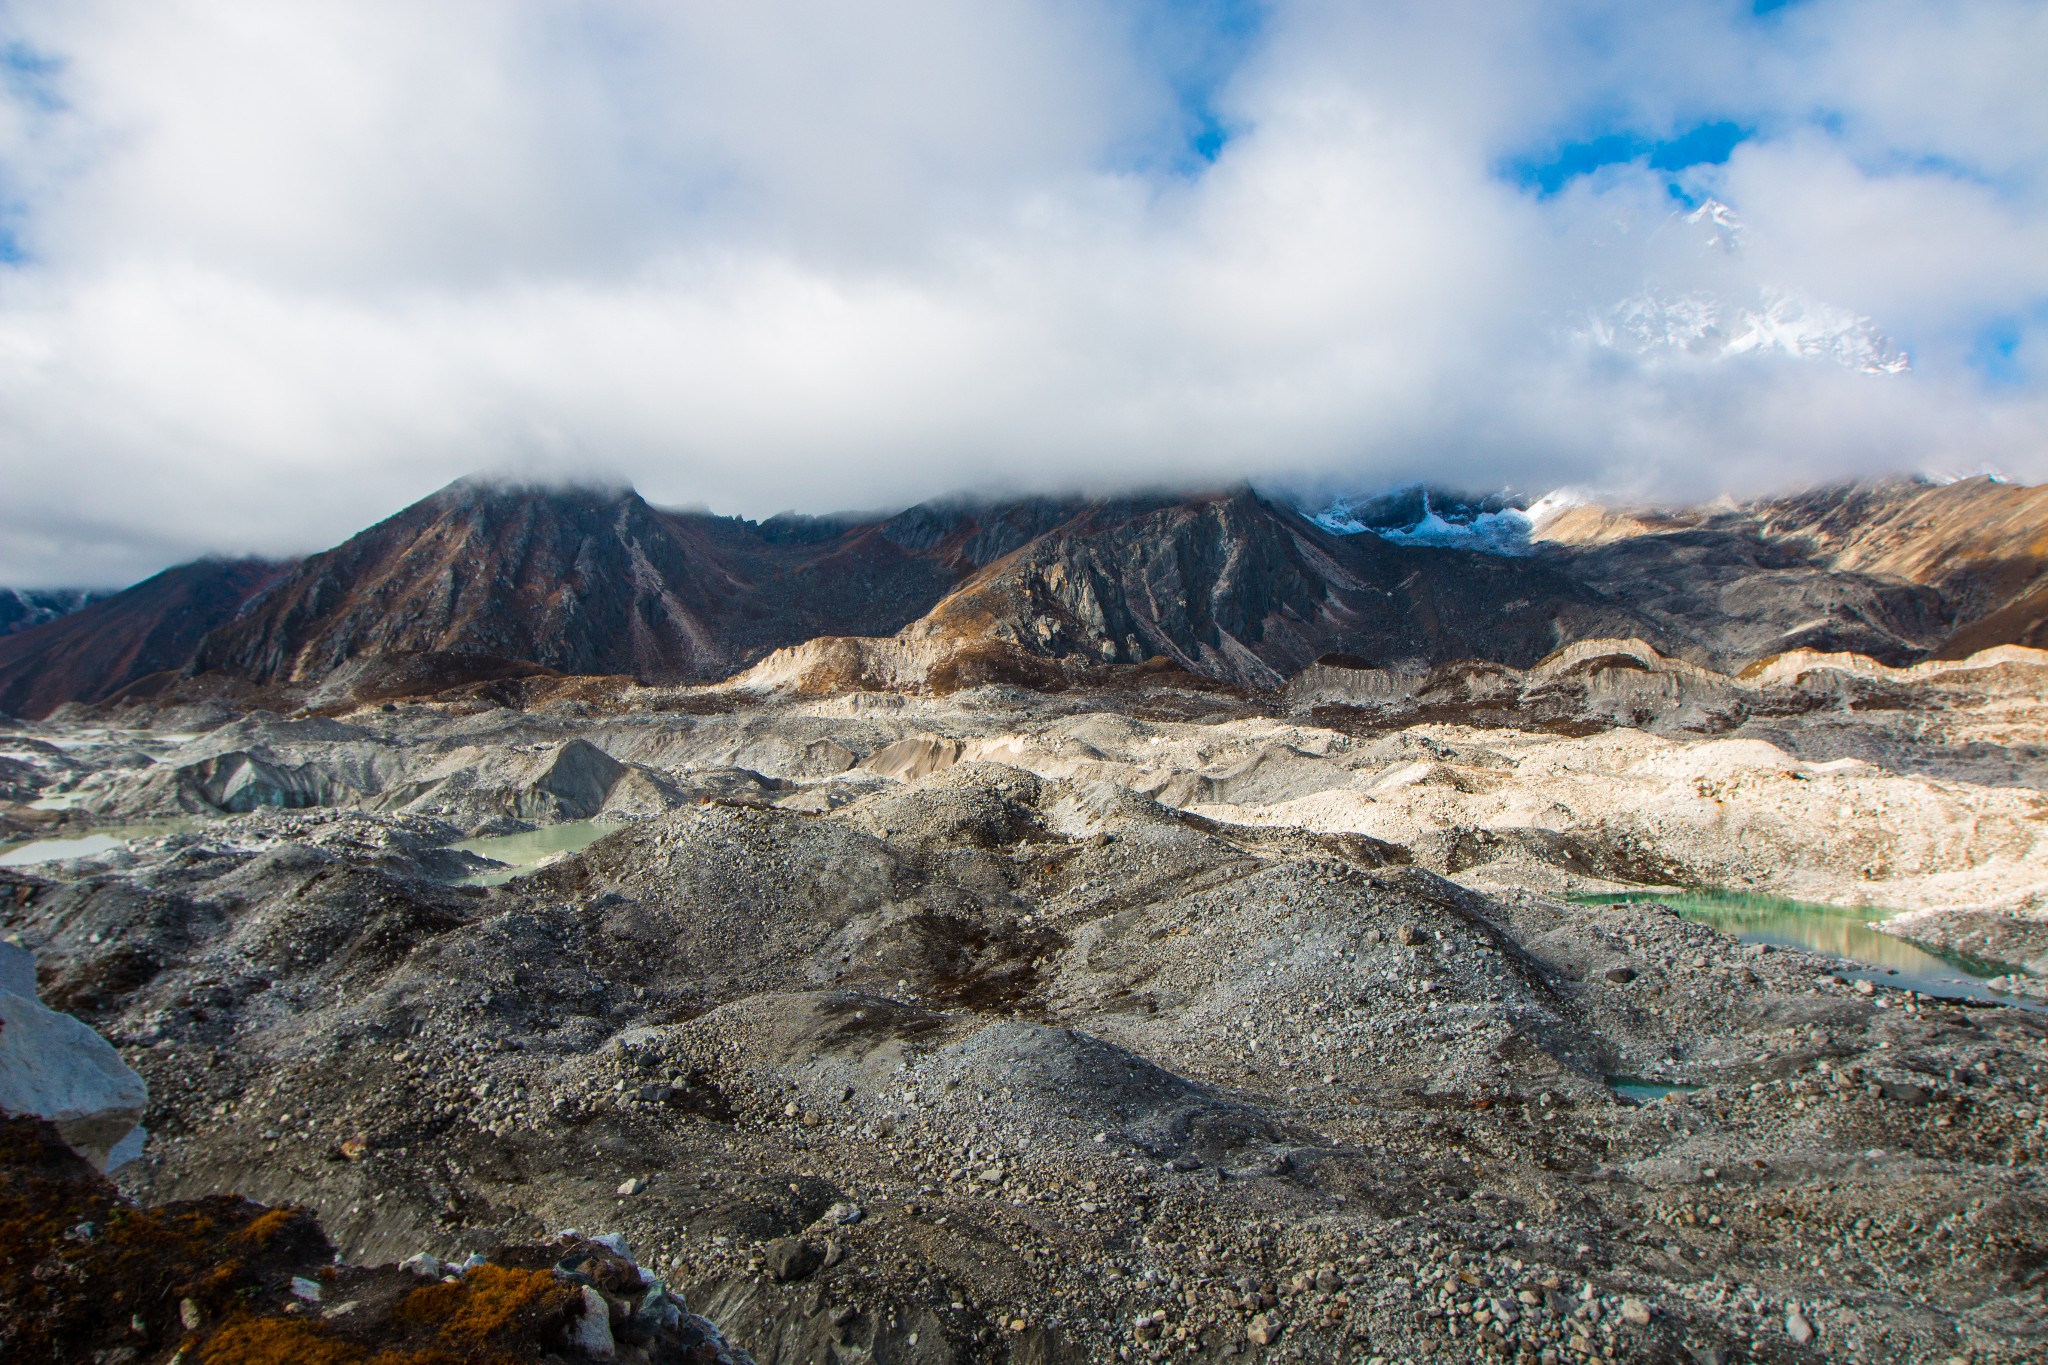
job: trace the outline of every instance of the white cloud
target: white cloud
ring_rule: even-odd
[[[2025,476],[2048,474],[2040,300],[2048,298],[2044,26],[2038,6],[1811,0],[1758,22],[1738,3],[1549,6],[1271,4],[1249,41],[1218,31],[1229,4],[1141,8],[1082,0],[713,6],[525,0],[439,4],[73,0],[11,7],[12,96],[0,103],[1,222],[27,254],[0,278],[0,582],[107,581],[198,551],[316,549],[458,474],[487,467],[628,477],[654,498],[748,512],[895,504],[975,484],[1038,487],[1268,477],[1594,483],[1685,497],[1853,472],[1994,462]],[[1915,375],[1879,381],[1802,363],[1651,364],[1567,344],[1570,322],[1669,267],[1667,172],[1613,165],[1542,200],[1499,173],[1509,159],[1620,127],[1652,140],[1722,118],[1759,130],[1726,164],[1682,176],[1733,201],[1754,230],[1743,270],[1875,317],[1914,350]],[[1991,385],[1965,362],[1988,322],[2019,318],[2023,382]],[[1234,133],[1213,167],[1192,158],[1190,86]]]

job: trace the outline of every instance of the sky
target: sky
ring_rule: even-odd
[[[200,553],[297,554],[326,546],[464,473],[631,481],[653,501],[741,514],[891,508],[942,494],[1223,483],[1355,492],[1411,481],[1682,500],[1893,472],[2048,474],[2048,5],[2010,0],[1552,0],[1544,4],[1295,0],[748,0],[0,0],[0,585],[121,584]],[[1911,368],[1875,375],[1841,360],[1841,336],[1891,347]],[[1686,218],[1718,203],[1739,228]]]

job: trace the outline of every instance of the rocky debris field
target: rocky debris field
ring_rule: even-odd
[[[1566,893],[1736,882],[1906,905],[1982,945],[2035,945],[2043,875],[2035,678],[2005,664],[1945,680],[1827,672],[1700,697],[1614,664],[1648,715],[1615,715],[1616,680],[1514,680],[1568,693],[1531,729],[1470,709],[1415,715],[1370,693],[1264,709],[1231,694],[1126,691],[761,699],[715,706],[400,704],[294,718],[181,711],[61,720],[0,737],[21,794],[9,817],[55,837],[156,820],[113,848],[0,869],[0,925],[39,953],[42,1001],[98,1028],[149,1083],[148,1149],[114,1177],[142,1207],[221,1194],[313,1210],[344,1266],[492,1262],[538,1272],[614,1233],[659,1281],[761,1362],[1299,1360],[2038,1360],[2048,1348],[2048,1015],[2022,1005],[1945,1001],[1848,975],[1835,958],[1733,939],[1651,900],[1577,904]],[[505,868],[506,837],[595,820],[594,841]],[[123,1359],[170,1360],[178,1333],[155,1323]],[[395,1303],[399,1270],[341,1270]],[[1971,910],[1944,920],[1944,888],[1969,890]],[[1881,684],[1914,708],[1854,704]],[[549,1262],[500,1257],[497,1247],[549,1247]],[[667,1358],[617,1334],[615,1358]],[[565,1360],[603,1353],[557,1336]]]

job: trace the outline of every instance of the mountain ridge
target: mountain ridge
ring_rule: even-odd
[[[1861,653],[1890,666],[2048,640],[2048,491],[1977,480],[1839,485],[1740,504],[1674,509],[1607,507],[1574,498],[1468,498],[1437,503],[1426,488],[1347,503],[1361,517],[1343,528],[1245,486],[1204,493],[928,502],[890,515],[745,519],[657,508],[625,486],[553,487],[468,478],[436,492],[327,550],[296,561],[207,561],[177,568],[58,621],[0,639],[0,708],[41,715],[69,701],[100,702],[156,673],[300,697],[416,695],[538,672],[694,685],[779,679],[806,687],[958,687],[989,680],[1060,686],[1095,669],[1143,665],[1234,687],[1271,690],[1323,655],[1346,654],[1381,667],[1429,667],[1465,658],[1522,667],[1579,638],[1639,636],[1670,656],[1730,672],[1789,649]],[[1464,534],[1488,517],[1517,538]]]

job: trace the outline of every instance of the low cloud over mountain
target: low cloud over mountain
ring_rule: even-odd
[[[860,13],[795,1],[734,10],[522,3],[28,3],[0,15],[0,582],[27,587],[129,581],[198,552],[302,554],[471,469],[628,478],[654,499],[747,512],[903,505],[962,487],[1061,492],[1288,477],[1382,486],[1422,473],[1473,487],[1583,485],[1673,497],[1926,467],[2048,472],[2041,333],[2048,320],[2048,147],[2042,140],[2048,17],[2030,3],[1815,0],[1786,5],[1336,6],[1317,3],[887,5]],[[1711,199],[1747,225],[1720,292],[1671,274],[1672,230]],[[1579,345],[1593,321],[1629,345]]]

